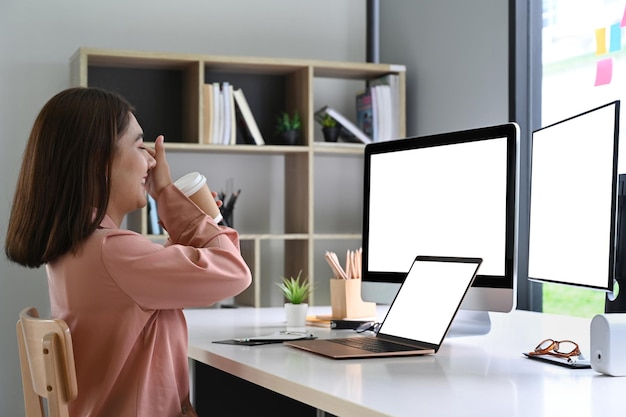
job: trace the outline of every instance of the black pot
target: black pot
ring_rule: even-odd
[[[285,145],[295,145],[298,143],[300,136],[300,131],[298,130],[291,130],[289,131],[285,131],[281,133],[280,138],[282,140],[282,144]]]
[[[340,130],[340,126],[334,126],[332,127],[323,127],[322,129],[325,141],[330,142],[337,142],[339,136]]]

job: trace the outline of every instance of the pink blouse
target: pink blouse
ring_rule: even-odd
[[[165,245],[157,244],[137,233],[119,228],[107,216],[99,227],[84,243],[77,254],[67,254],[47,266],[52,315],[67,321],[72,334],[78,384],[78,398],[70,403],[70,416],[93,417],[172,417],[195,414],[189,403],[189,377],[187,353],[188,340],[183,308],[206,306],[240,293],[251,284],[251,272],[240,254],[238,234],[235,230],[220,226],[171,184],[160,193],[157,203],[160,221],[170,237]]]

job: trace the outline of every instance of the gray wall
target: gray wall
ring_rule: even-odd
[[[474,0],[470,1],[454,0],[421,1],[403,0],[380,0],[381,5],[380,18],[380,62],[404,63],[407,67],[407,136],[418,136],[490,125],[508,122],[508,1],[498,0]]]
[[[10,206],[22,152],[35,115],[47,99],[60,90],[69,86],[69,57],[81,46],[137,50],[361,61],[365,60],[365,2],[361,0],[318,0],[311,2],[287,0],[186,0],[182,1],[152,0],[89,2],[78,0],[1,0],[0,5],[0,158],[0,236],[4,242]],[[439,0],[435,1],[381,0],[381,62],[406,64],[408,69],[407,110],[407,129],[411,136],[507,121],[507,2],[499,0]],[[34,305],[45,315],[49,309],[45,271],[24,269],[8,263],[4,256],[0,258],[0,414],[20,416],[23,412],[15,331],[16,315],[23,306]]]

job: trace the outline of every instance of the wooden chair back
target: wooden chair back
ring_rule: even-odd
[[[69,417],[68,403],[76,397],[78,392],[72,343],[69,327],[63,320],[55,319],[41,319],[36,308],[28,307],[21,311],[16,325],[25,405],[26,417],[45,417],[43,398],[47,399],[48,417]]]

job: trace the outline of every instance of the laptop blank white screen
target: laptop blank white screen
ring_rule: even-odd
[[[463,298],[473,279],[479,263],[431,261],[415,260],[378,333],[411,339],[433,344],[440,344]]]

